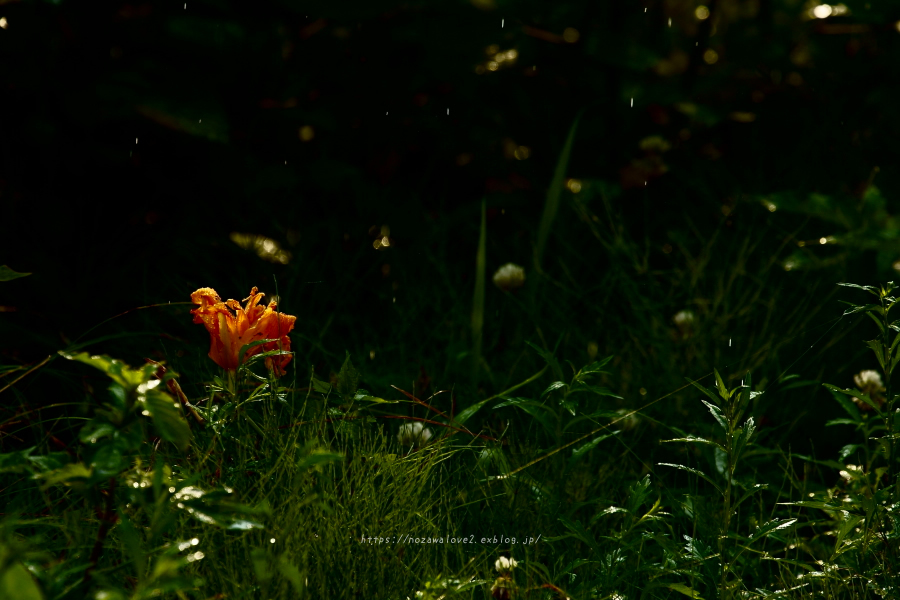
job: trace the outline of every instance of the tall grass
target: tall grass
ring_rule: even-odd
[[[31,599],[246,598],[772,598],[889,598],[897,595],[898,549],[895,391],[890,378],[899,353],[892,286],[856,288],[877,298],[840,312],[831,301],[845,272],[786,271],[785,262],[809,228],[808,219],[784,219],[749,198],[730,207],[727,215],[742,228],[700,226],[691,215],[680,225],[635,225],[616,185],[584,178],[577,194],[563,187],[579,119],[574,120],[547,196],[533,249],[538,277],[529,277],[524,297],[486,287],[487,266],[523,250],[512,241],[491,239],[482,202],[471,306],[437,248],[422,260],[438,269],[439,282],[405,298],[400,336],[368,353],[374,330],[364,323],[347,329],[352,358],[327,345],[332,320],[294,339],[321,352],[328,378],[295,355],[293,371],[279,382],[256,355],[230,379],[214,371],[204,352],[166,354],[168,372],[79,352],[121,346],[122,355],[149,355],[144,338],[106,337],[70,345],[60,355],[31,365],[3,365],[0,477],[0,597]],[[421,355],[423,377],[406,387],[410,355],[404,336],[419,347],[442,345],[439,351]],[[416,438],[397,433],[413,422],[432,434]],[[847,352],[874,322],[876,339]],[[885,386],[870,375],[853,381],[862,368],[879,369]],[[431,334],[437,313],[446,328]],[[281,308],[294,301],[287,285]]]

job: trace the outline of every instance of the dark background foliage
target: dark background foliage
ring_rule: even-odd
[[[695,2],[384,1],[239,3],[225,1],[81,3],[0,1],[0,112],[3,132],[0,138],[0,262],[32,276],[0,284],[2,350],[5,360],[25,364],[40,360],[106,319],[136,307],[187,301],[194,288],[211,286],[224,297],[242,299],[253,285],[272,296],[277,281],[281,310],[298,316],[294,345],[301,380],[312,363],[321,374],[337,370],[348,348],[371,388],[431,386],[429,391],[467,385],[459,356],[469,349],[468,322],[482,197],[488,205],[488,274],[508,260],[526,266],[530,286],[541,280],[532,270],[532,249],[553,170],[574,117],[583,109],[567,174],[586,183],[581,195],[567,192],[548,247],[547,273],[563,286],[542,285],[542,312],[528,317],[494,293],[486,303],[485,356],[502,373],[486,384],[491,394],[539,369],[537,357],[515,362],[539,325],[551,345],[565,331],[562,353],[583,364],[588,341],[619,357],[612,387],[631,398],[660,396],[722,364],[764,369],[770,381],[795,362],[808,378],[840,373],[846,386],[853,371],[871,366],[836,341],[845,324],[820,341],[840,312],[833,284],[846,279],[867,284],[891,277],[898,253],[891,207],[898,191],[898,3],[849,1],[825,19],[812,16],[812,5],[792,0],[712,1],[703,20]],[[148,341],[93,346],[136,364],[150,353],[197,377],[185,387],[200,392],[208,335],[179,304],[134,311],[103,325],[84,339],[122,331],[149,332]],[[686,306],[711,307],[696,349],[673,339],[672,315]],[[777,426],[794,424],[830,398],[821,393],[768,407]],[[232,232],[266,236],[291,254],[286,264],[266,260],[232,242]],[[577,209],[591,193],[597,232]],[[734,266],[744,241],[758,245],[746,265]],[[727,311],[719,298],[754,298]],[[388,234],[392,247],[376,251],[372,242]],[[739,269],[736,287],[718,285]],[[798,245],[830,236],[823,248]],[[781,339],[753,337],[767,327]]]

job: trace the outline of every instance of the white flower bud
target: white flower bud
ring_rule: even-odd
[[[504,291],[509,291],[521,287],[525,281],[525,273],[522,267],[511,263],[507,263],[498,269],[493,276],[493,282],[498,288]]]

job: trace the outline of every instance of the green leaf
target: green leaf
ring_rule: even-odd
[[[716,483],[704,473],[700,471],[683,465],[667,463],[656,463],[659,465],[664,466],[668,466],[689,472],[700,477],[708,482],[721,494],[723,493],[722,491]]]
[[[708,408],[716,420],[723,429],[724,431],[728,432],[728,425],[726,420],[720,408],[716,406],[705,401],[706,400],[701,400]]]
[[[550,408],[540,403],[524,398],[510,398],[494,407],[494,410],[504,407],[511,406],[515,406],[528,414],[548,430],[548,432],[553,433],[554,429],[551,423],[557,417]]]
[[[321,472],[321,466],[335,462],[340,462],[344,459],[344,455],[340,453],[335,453],[323,448],[315,448],[308,452],[298,461],[297,466],[298,470],[302,472],[307,470],[314,469]]]
[[[350,400],[354,395],[358,387],[359,373],[353,365],[351,361],[349,352],[346,350],[346,357],[338,375],[337,390],[343,399]]]
[[[569,390],[569,396],[581,392],[589,392],[597,395],[611,397],[619,399],[624,399],[624,398],[613,393],[612,391],[605,387],[595,386],[582,383],[581,384]]]
[[[733,459],[734,464],[737,464],[744,449],[748,443],[756,428],[754,420],[751,416],[745,423],[744,427],[738,430],[740,432],[737,437],[734,450]]]
[[[122,541],[127,555],[131,560],[135,575],[139,581],[144,578],[145,562],[145,554],[142,546],[140,534],[124,511],[120,507],[118,511],[119,521],[117,529]]]
[[[839,550],[845,537],[862,521],[866,518],[861,515],[855,515],[847,514],[846,518],[839,529],[834,548],[835,552]]]
[[[567,387],[567,384],[561,381],[555,381],[548,386],[540,396],[542,398],[551,392],[561,388]]]
[[[580,520],[573,521],[565,516],[560,516],[559,521],[570,531],[572,535],[586,544],[589,548],[597,548],[599,544],[590,531],[583,526]]]
[[[91,356],[84,352],[73,354],[66,353],[61,351],[59,354],[68,359],[84,363],[92,366],[104,372],[118,384],[127,389],[131,389],[148,380],[143,370],[139,369],[132,369],[127,365],[121,361],[109,357],[105,355],[99,355]],[[155,371],[155,365],[148,365]]]
[[[558,379],[563,379],[563,373],[561,368],[554,355],[555,351],[551,352],[546,351],[530,342],[524,342],[534,349],[546,362],[551,368]],[[561,335],[557,343],[557,348],[562,338]]]
[[[861,286],[857,284],[847,283],[842,283],[836,284],[840,286],[858,289],[868,292],[877,297],[880,297],[878,289],[872,286]]]
[[[457,415],[454,417],[453,422],[458,425],[462,425],[483,407],[488,402],[494,398],[488,398],[470,406],[463,410]]]
[[[0,575],[0,598],[23,600],[43,600],[44,596],[39,586],[27,569],[19,561],[13,561]]]
[[[792,505],[831,511],[838,511],[847,510],[849,506],[831,504],[820,501],[799,501],[795,502],[776,503],[782,505]]]
[[[10,453],[0,454],[0,473],[13,472],[19,473],[27,470],[31,463],[30,462],[28,456],[36,447],[33,446],[26,449]]]
[[[322,381],[313,377],[311,379],[314,391],[318,393],[325,394],[327,395],[331,390],[331,386],[330,383]]]
[[[289,581],[294,589],[295,594],[299,597],[305,595],[306,587],[305,581],[306,577],[305,572],[301,572],[290,559],[287,553],[282,553],[277,560],[277,567],[282,576]]]
[[[264,528],[263,519],[272,512],[265,503],[258,507],[251,507],[232,501],[230,493],[223,490],[205,491],[192,486],[187,486],[178,490],[171,496],[170,501],[178,507],[204,523],[212,524],[225,529],[237,530],[260,529]]]
[[[602,435],[574,449],[572,455],[569,460],[569,465],[572,465],[594,448],[601,442],[620,433],[619,431],[608,434]]]
[[[263,583],[267,582],[273,577],[273,570],[266,551],[261,548],[254,548],[251,553],[251,560],[255,576],[258,582]]]
[[[107,421],[98,418],[94,418],[85,425],[81,430],[79,434],[80,441],[84,443],[94,443],[106,437],[113,435],[116,431],[116,427]]]
[[[880,415],[881,413],[876,404],[867,396],[858,390],[845,390],[834,385],[826,383],[821,384],[831,391],[834,397],[849,414],[857,421],[861,419],[860,413],[854,404],[844,397],[857,397],[873,407]]]
[[[885,370],[886,362],[886,358],[884,354],[884,349],[882,345],[881,340],[874,340],[866,341],[865,344],[871,349],[872,349],[880,366],[881,366],[882,370]]]
[[[607,373],[607,371],[601,370],[615,357],[609,356],[600,361],[596,361],[585,367],[581,369],[580,374],[582,376],[590,374],[601,373]]]
[[[737,509],[744,501],[755,493],[762,490],[766,489],[770,486],[767,484],[755,484],[748,489],[743,495],[732,507],[732,514],[736,513]]]
[[[104,479],[116,476],[122,471],[130,466],[130,461],[125,448],[121,441],[111,439],[98,444],[89,465],[93,471],[94,477],[98,479]]]
[[[150,389],[146,394],[143,404],[145,408],[150,414],[154,425],[159,432],[162,438],[176,445],[179,450],[184,451],[189,445],[191,437],[190,427],[184,418],[180,405],[169,394],[158,389]]]
[[[798,519],[795,518],[791,519],[774,519],[760,526],[750,539],[749,544],[763,537],[768,536],[777,531],[785,529],[796,523]]]
[[[666,440],[660,440],[661,443],[677,442],[694,443],[700,443],[715,446],[723,450],[724,452],[724,447],[720,444],[716,442],[692,435],[687,436],[682,438],[678,438]]]
[[[678,583],[666,583],[661,585],[662,586],[678,592],[693,599],[698,600],[704,600],[697,591],[690,587],[684,584]]]
[[[650,487],[651,483],[649,473],[644,478],[636,482],[629,487],[628,494],[628,498],[625,509],[630,513],[635,515],[640,506],[644,503],[647,497],[650,493]]]
[[[486,216],[486,200],[483,196],[480,209],[480,229],[478,245],[476,253],[475,278],[471,317],[472,345],[472,373],[473,381],[477,382],[478,377],[481,367],[485,302],[486,256],[487,223]]]
[[[714,393],[697,382],[688,378],[684,378],[689,382],[701,391],[708,397],[712,400],[713,403],[718,404],[721,402],[721,399]]]
[[[0,268],[0,281],[10,281],[19,278],[28,276],[33,273],[23,273],[17,272],[13,270],[6,265],[2,265]]]
[[[93,473],[83,463],[79,462],[66,465],[58,469],[35,475],[42,480],[42,488],[45,489],[51,486],[59,484],[80,487],[90,479]]]
[[[245,366],[245,359],[246,353],[255,347],[269,343],[276,343],[280,340],[274,339],[264,339],[260,340],[257,340],[242,346],[239,352],[239,356],[238,365]]]
[[[555,218],[561,204],[562,194],[565,184],[570,156],[579,122],[585,110],[581,109],[574,119],[565,142],[558,158],[553,177],[549,186],[543,212],[540,220],[535,251],[535,259],[537,267],[540,268],[547,242],[549,238]]]
[[[722,399],[726,400],[730,399],[731,395],[726,386],[720,375],[716,369],[714,369],[715,378],[717,387],[720,395]]]
[[[851,305],[849,306],[851,307],[845,310],[842,316],[846,316],[862,312],[874,312],[879,314],[883,314],[883,310],[881,306],[877,304],[857,305],[847,302],[841,301],[842,303]]]

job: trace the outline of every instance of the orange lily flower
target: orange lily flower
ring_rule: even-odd
[[[209,355],[220,367],[230,371],[237,371],[240,351],[244,345],[263,339],[272,339],[277,341],[251,347],[245,354],[245,359],[261,352],[279,349],[290,350],[290,340],[288,334],[294,326],[297,317],[276,312],[276,302],[271,302],[265,307],[257,305],[264,295],[254,285],[243,309],[236,300],[230,299],[223,303],[213,288],[200,288],[191,294],[191,301],[200,306],[190,311],[194,316],[194,323],[203,323],[210,334],[211,344]],[[275,371],[276,376],[284,376],[284,369],[291,359],[290,355],[265,358],[267,367]]]

